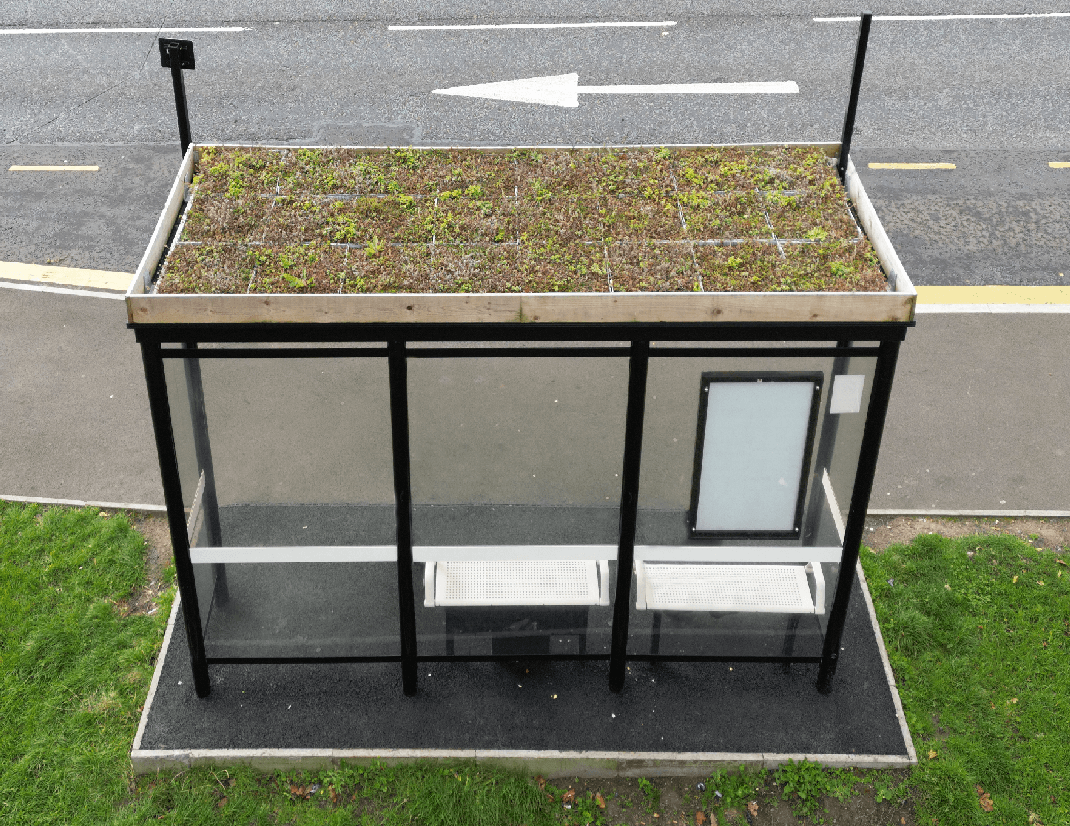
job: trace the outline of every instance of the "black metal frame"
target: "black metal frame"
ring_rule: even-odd
[[[690,507],[688,517],[688,533],[691,540],[736,538],[743,539],[778,539],[797,540],[801,538],[805,494],[809,486],[808,479],[813,446],[816,433],[816,424],[824,377],[822,373],[811,371],[797,371],[725,372],[717,371],[702,373]],[[792,530],[700,530],[697,526],[698,505],[709,397],[708,388],[712,383],[738,383],[775,382],[805,383],[814,385],[815,390],[811,396],[806,439],[804,447]]]
[[[623,687],[627,661],[820,663],[818,689],[828,692],[835,669],[899,346],[912,322],[860,323],[775,323],[637,324],[130,324],[141,346],[196,692],[202,698],[210,693],[209,665],[229,663],[327,663],[400,662],[404,694],[416,693],[418,662],[477,662],[516,659],[508,656],[428,656],[418,654],[412,569],[411,498],[406,365],[409,358],[461,358],[510,356],[520,358],[629,358],[629,379],[621,489],[616,596],[614,603],[610,654],[534,655],[530,659],[609,661],[609,687],[616,692]],[[651,358],[746,357],[758,358],[847,357],[854,355],[878,358],[848,518],[840,575],[824,638],[822,656],[685,656],[629,654],[627,648],[648,364]],[[200,358],[312,358],[384,358],[388,359],[397,529],[401,655],[392,656],[340,657],[206,657],[192,564],[163,360],[184,358],[191,387],[190,404],[196,430],[204,429],[194,442],[199,457],[210,450],[198,381]],[[380,342],[386,347],[252,347],[252,343],[328,344],[334,342]],[[425,347],[424,342],[496,342],[495,346]],[[686,342],[760,342],[770,346],[693,346]],[[559,342],[555,347],[508,347],[507,342]],[[583,345],[578,342],[616,342],[629,341],[629,347]],[[208,480],[212,465],[200,462]]]

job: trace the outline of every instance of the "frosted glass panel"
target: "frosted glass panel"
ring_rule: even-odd
[[[814,405],[816,381],[710,380],[706,388],[707,399],[695,517],[695,527],[698,532],[792,532],[798,527],[796,522],[804,464],[808,454],[811,413]]]

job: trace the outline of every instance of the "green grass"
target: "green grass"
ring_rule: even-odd
[[[143,580],[144,542],[122,514],[106,516],[93,509],[44,508],[0,502],[0,821],[5,824],[275,824],[491,824],[612,823],[655,808],[670,779],[638,784],[633,798],[615,798],[609,809],[593,789],[578,792],[570,810],[561,806],[564,790],[548,785],[541,791],[531,778],[473,763],[353,766],[312,774],[260,773],[240,768],[200,768],[139,778],[130,776],[129,752],[173,593],[166,590],[155,616],[126,615],[122,603]],[[772,772],[756,770],[711,775],[696,805],[722,813],[752,798],[784,799],[806,821],[820,821],[828,798],[844,799],[868,784],[879,801],[915,801],[919,824],[1070,824],[1070,669],[1070,571],[1052,554],[1010,537],[974,537],[952,541],[926,534],[909,544],[862,556],[920,762],[906,782],[888,772],[848,772],[807,764],[790,764]],[[993,800],[993,812],[982,811],[978,786]]]
[[[1070,573],[1058,555],[1008,536],[969,537],[952,541],[937,535],[920,535],[909,545],[894,546],[879,555],[863,551],[863,562],[919,759],[911,781],[919,808],[919,822],[949,824],[1027,824],[1031,814],[1047,825],[1070,823],[1070,659]],[[981,807],[978,785],[992,798],[994,811],[986,814]]]
[[[162,617],[122,616],[116,604],[140,584],[143,574],[144,542],[123,516],[104,517],[95,509],[75,510],[0,503],[0,721],[0,822],[7,824],[106,823],[129,790],[129,751],[161,638]]]

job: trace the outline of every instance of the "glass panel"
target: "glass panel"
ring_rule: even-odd
[[[397,584],[397,563],[352,563],[198,564],[198,594],[201,604],[207,657],[272,657],[395,656],[400,654]]]
[[[414,578],[424,599],[416,599],[420,654],[497,655],[608,653],[612,608],[598,604],[611,590],[617,541],[628,367],[626,359],[490,358],[410,359],[408,364],[415,556],[432,561],[415,566]]]
[[[637,560],[648,556],[642,609],[635,580],[632,588],[629,652],[636,654],[723,656],[818,656],[839,573],[840,526],[848,513],[872,381],[875,358],[806,358],[779,356],[773,347],[769,357],[650,359],[637,528]],[[821,382],[809,460],[797,475],[803,495],[802,522],[797,538],[755,538],[747,536],[692,537],[689,527],[689,504],[698,503],[699,526],[751,527],[745,508],[731,511],[748,485],[747,474],[763,453],[752,451],[747,463],[720,466],[712,498],[699,497],[704,485],[702,456],[712,448],[723,455],[761,433],[760,445],[777,445],[779,455],[798,462],[800,433],[809,425],[810,390],[775,401],[777,413],[784,415],[794,401],[792,443],[788,444],[783,421],[775,428],[763,412],[777,391],[764,389],[742,399],[724,395],[710,401],[710,415],[734,424],[713,434],[712,440],[699,448],[698,435],[711,439],[711,429],[700,430],[701,400],[711,373],[720,377],[761,372]],[[834,376],[864,375],[859,413],[829,413]],[[776,527],[784,527],[786,513],[794,520],[798,491],[784,469],[777,469],[790,492],[780,504]],[[757,407],[734,419],[728,417],[730,407],[738,412],[768,392]],[[821,602],[821,613],[800,613],[803,602]],[[814,561],[823,581],[823,600],[817,577],[804,566]]]
[[[192,525],[191,553],[208,656],[346,656],[399,654],[399,632],[390,419],[386,359],[380,358],[211,358],[165,361],[184,500]]]

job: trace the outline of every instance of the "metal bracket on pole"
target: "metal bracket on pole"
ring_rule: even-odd
[[[191,141],[191,134],[182,69],[195,70],[195,60],[192,41],[166,38],[158,38],[162,67],[171,69],[179,127],[182,156],[185,156]]]
[[[864,65],[872,16],[871,12],[863,12],[861,16],[849,101],[844,121],[840,151],[837,163],[837,168],[841,181],[845,182],[849,151],[853,135],[856,112]]]

